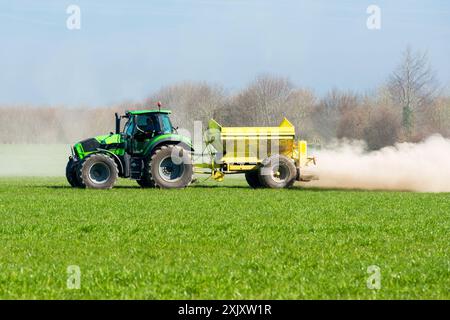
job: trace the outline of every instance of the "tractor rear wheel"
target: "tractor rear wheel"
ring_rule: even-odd
[[[255,169],[257,170],[252,170],[245,173],[245,176],[246,180],[250,187],[255,189],[264,187],[259,180],[259,176],[258,178],[259,173],[259,169]]]
[[[296,178],[297,172],[296,168],[293,161],[285,156],[281,155],[274,155],[265,159],[262,164],[263,164],[259,171],[259,180],[264,187],[273,188],[287,188],[291,187],[294,183]]]
[[[98,153],[89,156],[85,158],[79,167],[78,171],[78,175],[80,180],[87,188],[100,189],[111,189],[114,185],[118,177],[118,168],[116,162],[109,156],[104,154]]]
[[[176,145],[164,145],[155,150],[145,167],[143,178],[142,180],[149,184],[159,188],[185,188],[191,183],[193,176],[193,169],[190,151]]]
[[[83,187],[82,183],[79,180],[77,175],[77,171],[78,163],[76,162],[71,158],[68,162],[66,166],[66,176],[67,180],[72,187]]]

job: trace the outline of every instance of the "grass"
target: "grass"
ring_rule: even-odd
[[[70,189],[63,178],[1,178],[0,186],[0,299],[133,299],[392,299],[450,299],[450,196],[445,194],[306,189],[296,188],[289,190],[250,190],[242,180],[231,179],[223,184],[207,183],[182,190],[145,190],[137,188],[135,182],[122,180],[116,188],[108,191]],[[77,290],[66,289],[68,265],[78,265],[81,271],[81,288]],[[377,265],[381,271],[381,290],[369,290],[366,285],[368,277],[367,267]]]

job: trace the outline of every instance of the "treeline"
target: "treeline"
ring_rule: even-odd
[[[335,138],[343,138],[365,140],[370,149],[378,149],[384,146],[405,141],[417,142],[428,136],[437,133],[450,138],[450,96],[444,94],[428,63],[426,55],[414,52],[408,47],[397,69],[389,76],[384,84],[372,92],[364,94],[334,90],[319,98],[312,90],[294,87],[289,79],[270,75],[260,75],[245,88],[235,93],[228,93],[222,86],[205,83],[185,82],[165,87],[150,96],[147,100],[140,103],[126,103],[111,107],[71,109],[60,106],[51,108],[37,107],[0,107],[1,124],[0,129],[0,143],[72,143],[83,138],[111,132],[114,127],[113,113],[125,110],[155,108],[156,101],[162,101],[163,105],[173,111],[172,120],[175,126],[192,130],[193,122],[200,119],[206,127],[208,119],[213,118],[225,126],[277,126],[285,116],[295,125],[299,136],[314,143],[325,143]]]

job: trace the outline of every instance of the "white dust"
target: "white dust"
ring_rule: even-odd
[[[450,140],[438,135],[428,137],[425,141],[418,143],[401,143],[375,151],[367,152],[365,143],[360,141],[341,141],[316,152],[317,160],[316,170],[321,180],[310,182],[311,186],[338,188],[373,189],[394,190],[406,190],[424,192],[450,192]]]

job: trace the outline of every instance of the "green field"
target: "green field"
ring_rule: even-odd
[[[134,182],[122,180],[113,191],[69,189],[63,178],[0,178],[0,299],[28,298],[63,299],[132,299],[311,299],[315,298],[344,299],[429,298],[450,299],[450,194],[438,194],[307,189],[297,187],[290,190],[250,190],[242,180],[230,180],[225,184],[205,183],[182,190],[140,190]],[[373,290],[367,289],[367,267],[377,265],[381,271],[381,289]],[[68,265],[78,265],[81,271],[81,289],[67,289]]]

